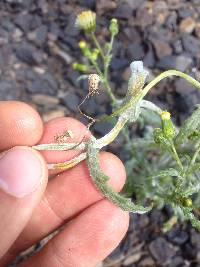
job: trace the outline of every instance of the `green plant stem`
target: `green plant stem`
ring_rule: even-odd
[[[135,103],[144,98],[146,95],[152,88],[153,87],[163,79],[168,77],[171,76],[177,76],[185,79],[194,86],[198,89],[200,90],[200,83],[196,80],[188,75],[182,72],[175,70],[169,70],[164,72],[159,75],[147,85],[144,88],[141,92],[141,93],[134,97],[126,104],[119,108],[114,111],[111,115],[103,116],[102,120],[107,120],[120,114],[126,110],[130,107]]]
[[[102,49],[93,31],[91,34],[91,37],[96,47],[99,51],[102,58],[104,60],[105,57]]]
[[[99,76],[103,79],[104,79],[103,74],[99,67],[98,68],[98,64],[96,63],[97,62],[91,59],[90,60],[93,66],[96,70]]]
[[[172,152],[174,153],[172,153],[173,157],[177,163],[178,167],[179,165],[180,171],[183,171],[183,166],[181,162],[175,147],[173,141],[171,143]]]
[[[103,78],[103,82],[105,86],[107,92],[113,104],[114,103],[116,102],[116,99],[113,93],[108,80],[108,68],[107,59],[110,54],[111,49],[112,49],[112,45],[111,47],[108,51],[110,53],[108,53],[105,55],[94,33],[94,32],[91,33],[91,37],[96,47],[99,51],[102,58],[104,71],[102,73],[98,66],[96,62],[92,61],[92,63],[98,72],[99,75]],[[111,41],[110,45],[113,44],[114,38],[111,37]]]

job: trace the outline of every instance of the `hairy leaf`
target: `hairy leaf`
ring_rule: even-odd
[[[173,176],[177,177],[180,176],[179,172],[175,169],[171,168],[168,169],[159,171],[148,177],[147,179],[150,179],[159,178]]]
[[[101,171],[99,163],[99,151],[96,147],[95,149],[95,143],[94,145],[96,139],[93,136],[88,144],[87,151],[87,162],[90,173],[91,176],[96,185],[103,195],[107,198],[112,202],[124,210],[130,212],[142,214],[151,210],[151,207],[145,207],[138,205],[134,204],[129,198],[126,198],[116,192],[107,184],[107,180],[110,178],[107,176]]]
[[[198,107],[192,114],[188,119],[186,119],[183,125],[180,129],[178,134],[175,139],[175,144],[178,145],[182,144],[187,140],[188,136],[190,136],[200,125],[200,106],[198,106]]]
[[[183,212],[185,217],[185,219],[190,220],[191,223],[193,227],[195,227],[199,232],[200,230],[200,221],[195,217],[190,208],[183,208]]]

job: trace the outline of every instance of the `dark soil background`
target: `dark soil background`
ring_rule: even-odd
[[[183,71],[200,78],[199,66],[200,62],[200,0],[170,0],[160,1],[130,0],[115,1],[107,0],[79,0],[75,1],[59,0],[0,0],[0,100],[20,100],[30,103],[39,111],[45,121],[58,116],[72,116],[82,119],[77,112],[77,106],[87,91],[87,83],[83,81],[77,82],[79,74],[71,68],[71,64],[76,61],[81,62],[82,58],[78,46],[78,42],[83,36],[74,26],[75,17],[77,13],[88,8],[97,12],[98,20],[97,32],[101,41],[106,40],[109,35],[108,31],[109,19],[115,17],[119,20],[120,30],[114,48],[114,57],[111,63],[111,74],[112,86],[119,97],[125,95],[129,73],[129,65],[132,60],[143,60],[145,65],[149,69],[151,78],[162,70],[175,69]],[[155,210],[148,215],[132,215],[128,234],[120,245],[100,266],[123,267],[137,267],[165,266],[169,267],[190,266],[195,267],[200,266],[200,235],[188,224],[178,224],[171,231],[164,235],[161,230],[163,222],[169,218],[171,212],[167,208],[162,211]],[[151,93],[149,97],[163,108],[170,109],[179,125],[200,101],[200,93],[194,88],[181,79],[169,79],[160,83]],[[110,111],[108,99],[105,93],[101,93],[98,97],[90,100],[84,110],[93,116]],[[103,135],[111,126],[105,123],[103,127],[96,124],[93,129],[98,136]],[[120,146],[115,144],[110,148],[123,159],[123,155],[119,154]]]

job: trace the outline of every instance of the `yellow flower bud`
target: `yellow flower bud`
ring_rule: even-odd
[[[161,119],[164,120],[170,120],[171,116],[171,114],[167,111],[163,111],[161,114]]]
[[[72,68],[75,70],[83,72],[85,72],[89,71],[89,67],[87,65],[75,62],[75,63],[72,64]]]
[[[93,12],[89,10],[88,11],[84,11],[80,13],[77,17],[76,21],[76,25],[81,29],[85,30],[87,32],[91,32],[95,31],[96,25],[96,13]]]
[[[119,30],[118,22],[116,18],[112,18],[110,22],[109,31],[110,29],[111,34],[115,35],[114,36],[118,34]]]
[[[95,48],[95,49],[92,50],[92,54],[91,55],[93,60],[96,61],[98,57],[99,53],[99,50]]]
[[[83,40],[82,40],[77,44],[79,44],[79,48],[82,49],[84,49],[87,45],[87,43]]]
[[[183,198],[182,200],[182,204],[186,207],[192,207],[193,203],[191,198]]]
[[[161,116],[162,124],[162,130],[166,138],[169,139],[173,138],[175,135],[175,131],[171,118],[171,114],[167,111],[163,111],[160,116]]]

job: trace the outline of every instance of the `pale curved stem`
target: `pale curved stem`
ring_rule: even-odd
[[[131,106],[135,103],[144,98],[149,91],[158,83],[163,79],[168,77],[171,76],[177,76],[185,79],[186,80],[198,89],[200,90],[200,82],[199,82],[190,76],[182,72],[175,70],[170,70],[166,71],[157,76],[157,77],[144,87],[140,94],[139,93],[136,97],[134,96],[128,103],[114,111],[111,115],[105,116],[104,120],[110,117],[114,117],[121,114],[121,113],[125,111]]]

